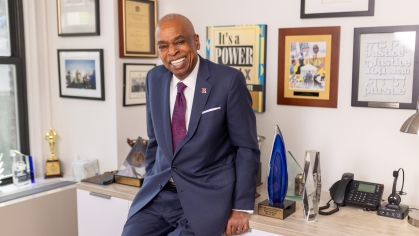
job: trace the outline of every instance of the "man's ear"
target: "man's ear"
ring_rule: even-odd
[[[197,34],[194,35],[194,40],[196,45],[196,49],[199,50],[200,50],[200,44],[199,35]]]

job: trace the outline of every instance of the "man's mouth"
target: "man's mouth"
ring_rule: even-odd
[[[186,58],[187,57],[183,57],[177,60],[171,61],[170,63],[175,66],[178,65],[183,62]]]

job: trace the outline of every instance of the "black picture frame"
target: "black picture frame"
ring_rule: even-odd
[[[57,9],[58,31],[58,36],[91,36],[100,35],[100,21],[99,0],[78,0],[74,1],[68,0],[57,0]]]
[[[403,26],[389,26],[377,27],[355,28],[354,33],[353,61],[351,105],[361,107],[391,108],[410,109],[416,109],[416,103],[419,93],[419,25],[407,25]],[[384,52],[386,52],[382,50],[386,50],[394,56],[379,56]],[[408,48],[412,43],[415,49],[411,54]],[[398,55],[394,57],[396,50]],[[405,87],[412,85],[410,89]]]
[[[58,57],[59,87],[60,97],[67,98],[87,99],[96,100],[105,100],[105,92],[103,58],[103,49],[57,49]]]
[[[146,76],[149,70],[150,70],[156,66],[156,64],[143,64],[127,63],[122,64],[124,68],[123,95],[123,106],[125,107],[129,106],[144,105],[146,104],[145,83]]]
[[[307,1],[311,1],[312,0],[301,0],[301,6],[300,17],[301,19],[316,18],[340,17],[347,17],[368,16],[374,16],[374,12],[375,0],[366,0],[364,1],[368,1],[368,9],[366,10],[362,9],[353,11],[343,12],[324,12],[310,13],[306,13],[306,11]],[[350,3],[345,3],[348,4]]]

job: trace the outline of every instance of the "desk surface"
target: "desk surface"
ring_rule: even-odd
[[[376,235],[419,235],[419,228],[410,225],[407,221],[407,217],[403,220],[394,219],[380,216],[377,215],[376,211],[364,211],[358,208],[347,206],[340,208],[339,212],[328,216],[319,215],[317,222],[307,222],[303,219],[302,206],[301,202],[297,201],[296,208],[296,212],[284,220],[277,219],[259,215],[257,213],[258,207],[258,203],[266,200],[264,184],[258,187],[258,191],[262,195],[255,200],[255,213],[250,216],[250,227],[256,229],[282,235]],[[91,184],[82,182],[77,184],[77,188],[88,191],[100,193],[132,201],[139,188],[116,184],[106,185],[106,186]],[[323,192],[321,198],[321,207],[330,199],[328,192]]]

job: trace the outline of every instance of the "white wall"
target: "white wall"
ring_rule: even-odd
[[[327,190],[334,182],[340,179],[343,172],[353,172],[357,180],[382,183],[385,185],[384,199],[389,195],[393,183],[392,171],[402,167],[406,172],[404,190],[409,194],[402,197],[402,203],[419,205],[419,184],[414,180],[418,179],[419,137],[400,133],[398,128],[415,110],[351,107],[353,36],[354,28],[365,27],[419,24],[417,13],[419,2],[415,0],[376,0],[374,17],[360,17],[300,19],[300,0],[215,0],[207,1],[185,0],[158,0],[158,13],[160,17],[171,12],[184,14],[194,23],[196,32],[200,35],[202,45],[205,45],[206,26],[244,24],[268,24],[267,55],[267,68],[266,113],[257,114],[258,134],[268,137],[262,148],[263,178],[265,178],[266,165],[270,152],[274,127],[277,123],[282,130],[288,150],[301,160],[306,149],[315,149],[321,151],[321,162],[323,190]],[[43,68],[49,72],[38,72],[33,78],[51,85],[46,87],[40,86],[36,91],[29,92],[30,99],[40,100],[41,104],[30,103],[31,114],[40,121],[41,127],[31,120],[31,150],[36,152],[45,159],[48,154],[48,147],[46,141],[41,141],[51,124],[60,136],[57,153],[63,162],[65,175],[71,176],[72,154],[78,154],[82,157],[99,158],[101,171],[117,169],[129,151],[126,138],[146,137],[145,106],[122,107],[122,87],[123,63],[160,63],[159,59],[120,59],[118,49],[117,1],[100,1],[101,20],[101,35],[88,37],[57,37],[56,5],[55,1],[37,0],[41,6],[34,6],[38,18],[45,12],[47,17],[42,22],[46,25],[47,43],[41,40],[35,45],[41,45],[47,54],[39,68]],[[276,105],[277,87],[278,28],[315,27],[321,26],[341,26],[341,36],[339,74],[338,109]],[[75,48],[104,48],[106,101],[95,101],[60,98],[58,90],[57,49],[72,49]],[[38,52],[33,47],[33,38],[27,38],[30,53],[37,54],[43,60],[43,51]],[[38,106],[50,115],[43,119],[44,114],[35,111]],[[205,57],[205,46],[198,52]],[[38,62],[31,61],[28,65],[35,72],[35,66],[29,64]],[[399,178],[398,189],[402,186]],[[36,98],[36,93],[42,97]]]

